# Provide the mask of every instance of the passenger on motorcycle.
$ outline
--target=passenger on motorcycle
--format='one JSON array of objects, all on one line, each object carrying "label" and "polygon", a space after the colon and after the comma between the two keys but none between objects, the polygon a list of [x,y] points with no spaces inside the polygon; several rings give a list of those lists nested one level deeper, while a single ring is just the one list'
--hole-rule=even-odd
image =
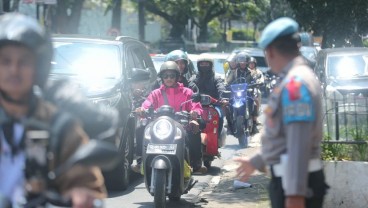
[{"label": "passenger on motorcycle", "polygon": [[237,66],[236,59],[236,55],[237,54],[233,53],[228,57],[227,58],[224,64],[224,73],[226,76],[227,77],[230,72],[230,71],[235,70]]},{"label": "passenger on motorcycle", "polygon": [[[79,146],[88,142],[89,138],[78,123],[74,120],[70,120],[64,127],[59,137],[46,137],[45,142],[49,148],[52,142],[56,142],[54,157],[42,157],[42,152],[47,152],[46,147],[35,150],[29,145],[31,132],[38,129],[25,124],[25,121],[36,121],[40,123],[51,124],[61,115],[65,115],[55,107],[34,93],[34,87],[38,86],[42,90],[49,75],[51,60],[53,51],[51,41],[42,28],[34,19],[18,14],[6,14],[0,18],[0,125],[0,194],[10,200],[14,207],[23,203],[29,196],[36,197],[44,191],[46,178],[40,178],[53,170],[69,158]],[[106,196],[103,179],[100,169],[96,167],[88,167],[74,166],[63,175],[59,176],[53,186],[58,192],[71,199],[74,207],[92,207],[94,198],[101,198]],[[28,165],[30,154],[38,155],[41,162],[39,167]],[[35,172],[42,175],[29,175]]]},{"label": "passenger on motorcycle", "polygon": [[[179,67],[179,73],[178,82],[183,83],[184,87],[188,87],[189,83],[189,81],[188,81],[194,73],[194,70],[192,64],[187,55],[184,51],[180,50],[174,50],[167,54],[165,58],[165,61],[174,61]],[[162,84],[162,79],[159,77],[153,86],[153,90],[156,89],[160,88]]]},{"label": "passenger on motorcycle", "polygon": [[[251,72],[251,74],[256,83],[262,85],[264,84],[264,77],[262,71],[257,68],[257,62],[255,58],[254,57],[250,57],[248,65]],[[261,104],[261,100],[262,96],[260,89],[260,87],[255,88],[256,92],[255,93],[256,98],[255,100],[256,106],[254,107],[254,111],[252,116],[254,123],[258,125],[260,124],[257,119],[259,114],[259,108]],[[256,126],[256,125],[253,126],[253,131],[257,131]]]},{"label": "passenger on motorcycle", "polygon": [[[227,100],[223,99],[222,95],[225,90],[226,90],[223,81],[220,77],[215,77],[214,64],[214,62],[212,58],[207,54],[202,54],[199,58],[197,62],[198,74],[192,81],[198,88],[200,94],[204,94],[209,95],[214,98],[221,101],[224,105],[228,103]],[[223,116],[222,109],[218,106],[216,106],[217,111],[218,111],[220,116],[219,127],[219,131],[220,133],[223,127]],[[192,83],[189,84],[192,85]]]},{"label": "passenger on motorcycle", "polygon": [[[202,115],[202,109],[201,104],[189,101],[184,106],[180,107],[182,103],[190,99],[193,93],[191,89],[184,87],[182,83],[178,82],[180,76],[179,67],[174,61],[166,61],[160,68],[159,76],[162,80],[162,84],[160,88],[152,91],[142,105],[142,107],[136,109],[136,113],[142,113],[151,107],[155,110],[164,105],[170,105],[177,113],[181,110],[185,110],[191,113],[191,117],[192,121],[190,123],[192,131],[187,131],[188,139],[188,144],[190,155],[190,164],[192,167],[194,172],[199,172],[203,173],[207,172],[207,168],[202,163],[202,153],[200,132],[199,125],[197,121],[198,115]],[[141,135],[137,135],[137,144],[138,148],[142,148],[143,132],[141,129],[136,132],[141,132]],[[132,168],[135,172],[140,172],[140,165],[141,161],[137,159],[137,165],[133,165]],[[144,125],[137,128],[144,128]]]}]

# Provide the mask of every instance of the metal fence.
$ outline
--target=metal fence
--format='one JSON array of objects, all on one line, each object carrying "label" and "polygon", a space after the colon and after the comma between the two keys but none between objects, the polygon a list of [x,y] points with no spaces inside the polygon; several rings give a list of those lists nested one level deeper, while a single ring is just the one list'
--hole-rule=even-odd
[{"label": "metal fence", "polygon": [[323,100],[324,112],[324,131],[325,135],[324,142],[327,143],[336,143],[359,144],[366,144],[368,141],[368,92],[352,93],[348,93],[342,94],[336,91],[326,95]]}]

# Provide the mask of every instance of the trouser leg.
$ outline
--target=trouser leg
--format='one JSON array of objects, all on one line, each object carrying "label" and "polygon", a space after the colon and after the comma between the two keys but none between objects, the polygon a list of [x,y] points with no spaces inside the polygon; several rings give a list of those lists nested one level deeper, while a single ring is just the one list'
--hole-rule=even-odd
[{"label": "trouser leg", "polygon": [[[328,186],[325,182],[324,174],[322,170],[320,170],[309,174],[308,181],[308,191],[307,196],[305,201],[306,203],[306,208],[322,208],[323,204],[324,197],[327,191]],[[269,186],[269,191],[271,203],[272,208],[285,208],[285,200],[284,191],[282,187],[282,181],[281,177],[275,177],[271,168],[272,177]]]},{"label": "trouser leg", "polygon": [[143,143],[143,138],[145,127],[146,126],[140,126],[136,128],[136,149],[137,163],[140,164],[142,159]]},{"label": "trouser leg", "polygon": [[190,158],[190,164],[194,170],[195,170],[201,167],[202,165],[202,145],[201,140],[200,133],[194,134],[191,132],[187,132],[188,136],[188,142]]}]

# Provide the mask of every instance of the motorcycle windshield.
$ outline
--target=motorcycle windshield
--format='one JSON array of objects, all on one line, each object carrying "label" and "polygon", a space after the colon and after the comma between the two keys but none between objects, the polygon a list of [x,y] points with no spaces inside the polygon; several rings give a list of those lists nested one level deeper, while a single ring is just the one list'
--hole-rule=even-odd
[{"label": "motorcycle windshield", "polygon": [[247,90],[247,83],[243,83],[239,84],[232,84],[231,87],[231,91],[234,92],[242,92]]}]

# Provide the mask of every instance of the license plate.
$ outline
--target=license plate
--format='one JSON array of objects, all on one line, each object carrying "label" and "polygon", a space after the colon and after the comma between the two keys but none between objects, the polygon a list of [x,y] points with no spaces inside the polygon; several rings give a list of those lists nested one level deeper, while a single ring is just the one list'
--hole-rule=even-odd
[{"label": "license plate", "polygon": [[146,152],[148,154],[164,154],[175,155],[176,153],[177,144],[148,144]]}]

